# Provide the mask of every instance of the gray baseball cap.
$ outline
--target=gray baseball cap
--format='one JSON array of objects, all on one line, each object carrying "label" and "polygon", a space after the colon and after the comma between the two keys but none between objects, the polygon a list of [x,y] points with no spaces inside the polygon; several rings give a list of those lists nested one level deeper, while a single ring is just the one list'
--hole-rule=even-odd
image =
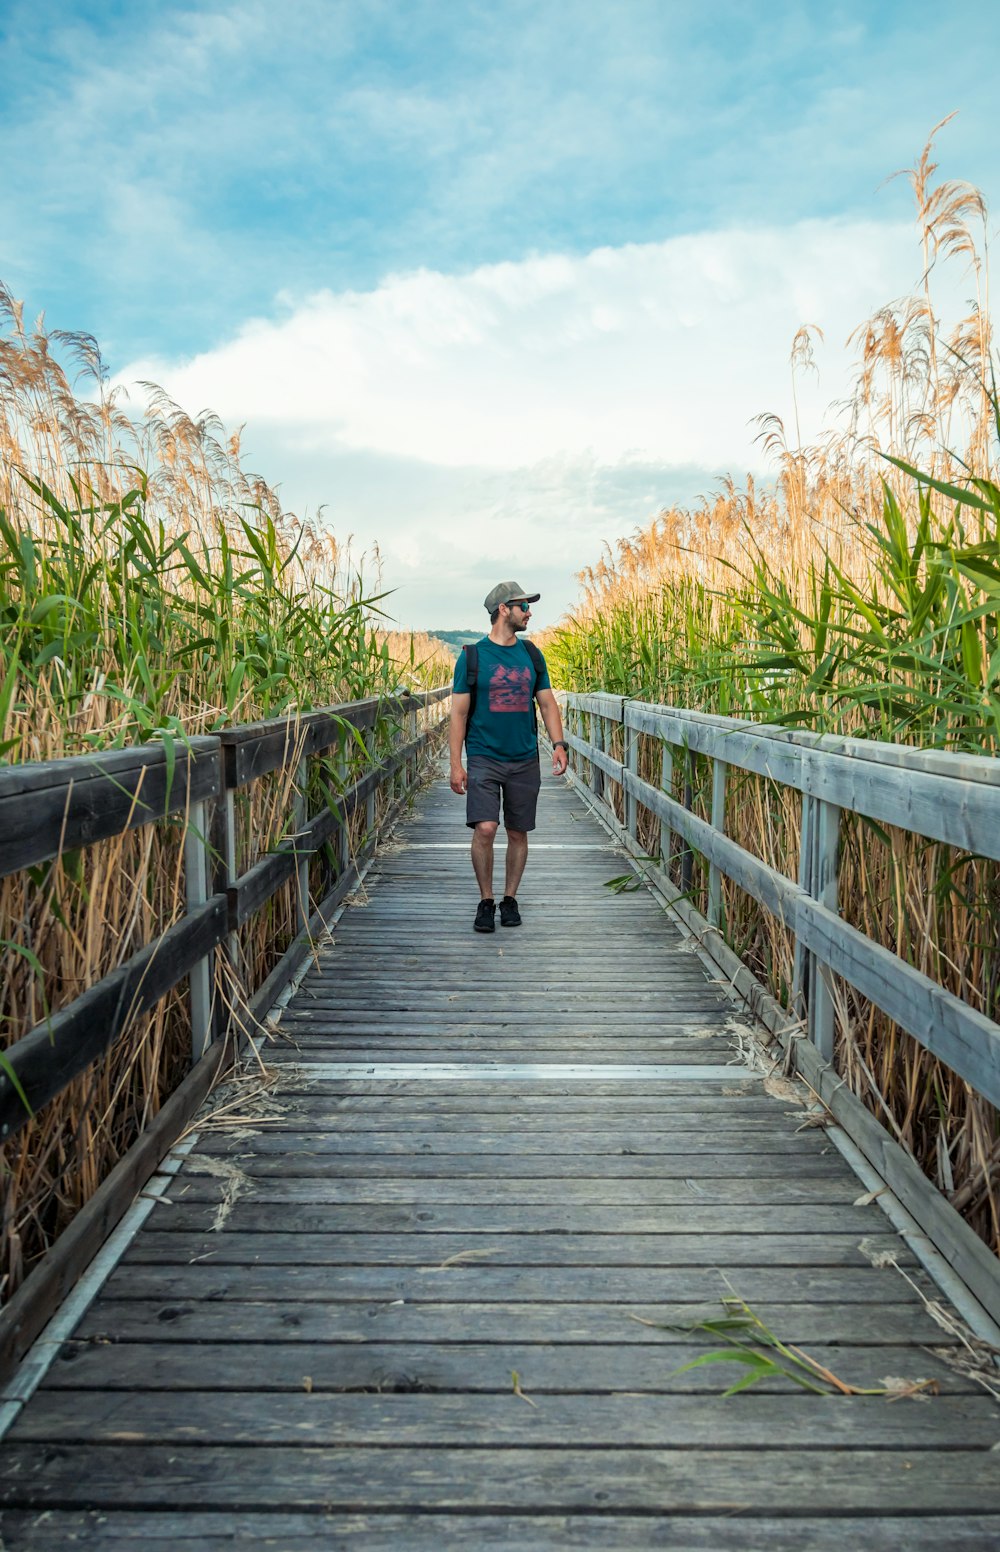
[{"label": "gray baseball cap", "polygon": [[540,594],[529,594],[517,583],[513,581],[506,581],[498,584],[490,591],[485,600],[484,605],[488,613],[492,614],[501,604],[505,604],[515,600],[519,601],[523,599],[529,603],[533,603],[540,598]]}]

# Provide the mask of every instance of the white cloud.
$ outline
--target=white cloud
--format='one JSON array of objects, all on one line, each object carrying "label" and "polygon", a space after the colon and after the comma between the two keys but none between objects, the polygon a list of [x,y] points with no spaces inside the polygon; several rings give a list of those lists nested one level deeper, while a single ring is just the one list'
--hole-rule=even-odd
[{"label": "white cloud", "polygon": [[786,229],[729,230],[593,252],[584,257],[542,256],[451,275],[425,270],[388,278],[371,292],[316,293],[273,320],[249,321],[228,344],[183,363],[137,362],[120,374],[123,381],[152,377],[189,410],[211,405],[229,423],[248,423],[247,443],[267,476],[282,479],[285,500],[299,509],[328,501],[335,528],[382,547],[388,585],[404,584],[399,614],[413,624],[469,620],[468,592],[485,594],[494,572],[520,575],[522,555],[547,573],[557,613],[574,597],[573,573],[596,559],[602,542],[632,531],[662,504],[710,489],[714,475],[761,466],[751,418],[764,409],[790,413],[789,347],[803,321],[822,326],[828,343],[816,351],[824,376],[798,384],[804,440],[820,431],[823,405],[843,395],[851,373],[842,341],[874,308],[911,288],[920,264],[912,229],[907,225],[808,221]]},{"label": "white cloud", "polygon": [[[279,320],[249,322],[231,342],[181,365],[153,360],[126,368],[122,378],[153,377],[188,406],[209,404],[227,419],[287,424],[309,440],[332,438],[341,449],[376,451],[451,467],[515,468],[554,456],[587,454],[606,464],[629,456],[669,463],[743,464],[753,456],[747,422],[757,411],[782,405],[788,397],[788,348],[801,322],[818,322],[836,345],[872,308],[913,283],[917,261],[911,230],[902,224],[807,222],[786,230],[734,230],[592,252],[583,258],[547,256],[488,266],[455,277],[427,270],[388,278],[372,292],[316,293]],[[841,391],[840,362],[826,397]]]}]

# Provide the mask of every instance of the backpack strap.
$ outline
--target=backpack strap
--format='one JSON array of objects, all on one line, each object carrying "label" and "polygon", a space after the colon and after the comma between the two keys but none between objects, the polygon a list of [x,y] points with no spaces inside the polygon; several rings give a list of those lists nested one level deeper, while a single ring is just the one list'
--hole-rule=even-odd
[{"label": "backpack strap", "polygon": [[524,645],[532,662],[535,672],[535,685],[534,696],[537,697],[538,691],[537,685],[545,666],[543,655],[536,645],[530,641],[524,640]]},{"label": "backpack strap", "polygon": [[478,684],[478,645],[473,643],[465,645],[463,649],[466,659],[466,669],[470,698],[467,726],[471,723],[472,717],[475,709]]},{"label": "backpack strap", "polygon": [[538,720],[537,707],[538,685],[544,666],[544,659],[541,652],[534,643],[525,639],[524,643],[535,671],[535,686],[533,691],[532,706],[534,730],[536,738],[538,734]]}]

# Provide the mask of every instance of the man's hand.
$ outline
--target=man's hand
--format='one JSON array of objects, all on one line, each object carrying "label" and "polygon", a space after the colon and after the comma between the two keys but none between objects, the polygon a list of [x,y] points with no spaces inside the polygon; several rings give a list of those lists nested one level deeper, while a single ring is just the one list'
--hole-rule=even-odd
[{"label": "man's hand", "polygon": [[552,757],[552,770],[553,776],[559,777],[566,773],[568,765],[568,753],[563,747],[554,747]]},{"label": "man's hand", "polygon": [[452,791],[458,795],[464,795],[467,790],[467,774],[465,769],[460,764],[457,766],[452,766],[450,773],[450,784]]}]

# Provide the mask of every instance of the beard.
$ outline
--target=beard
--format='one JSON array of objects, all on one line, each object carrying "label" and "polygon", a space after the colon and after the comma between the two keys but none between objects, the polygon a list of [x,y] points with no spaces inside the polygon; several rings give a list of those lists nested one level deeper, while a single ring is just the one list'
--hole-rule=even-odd
[{"label": "beard", "polygon": [[509,617],[510,628],[516,633],[525,631],[528,627],[529,621],[522,616],[516,623],[513,617]]}]

